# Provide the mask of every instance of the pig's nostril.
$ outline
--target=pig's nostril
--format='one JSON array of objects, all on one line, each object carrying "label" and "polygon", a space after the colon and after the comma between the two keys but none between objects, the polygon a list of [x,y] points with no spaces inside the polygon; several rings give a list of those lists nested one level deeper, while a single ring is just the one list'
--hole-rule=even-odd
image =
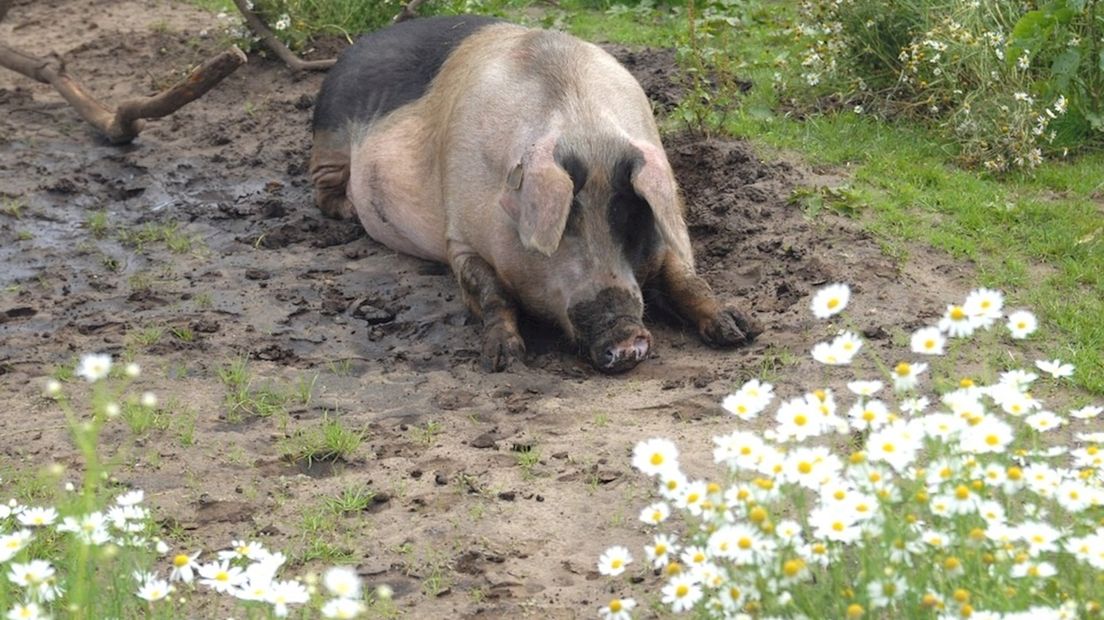
[{"label": "pig's nostril", "polygon": [[616,346],[611,346],[606,349],[603,355],[603,361],[605,366],[610,366],[616,363],[619,358],[619,354],[618,350]]}]

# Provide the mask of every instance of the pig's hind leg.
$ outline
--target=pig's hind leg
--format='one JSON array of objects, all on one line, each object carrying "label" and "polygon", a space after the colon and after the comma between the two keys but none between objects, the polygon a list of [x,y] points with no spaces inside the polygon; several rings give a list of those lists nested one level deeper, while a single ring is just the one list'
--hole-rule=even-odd
[{"label": "pig's hind leg", "polygon": [[325,216],[336,219],[351,219],[354,215],[355,211],[347,196],[347,187],[350,176],[350,155],[348,146],[329,146],[327,138],[316,133],[310,161],[309,171],[314,189],[315,203]]},{"label": "pig's hind leg", "polygon": [[734,347],[749,343],[762,332],[762,327],[732,303],[724,303],[719,300],[709,285],[698,275],[691,266],[674,252],[668,251],[660,271],[663,291],[674,310],[685,319],[695,325],[703,341],[712,346],[721,347]]},{"label": "pig's hind leg", "polygon": [[500,372],[514,361],[525,357],[525,344],[518,331],[517,320],[518,310],[517,306],[498,278],[493,268],[479,256],[469,251],[456,251],[455,244],[449,243],[450,265],[458,279],[466,301],[472,312],[481,319],[483,326],[483,342],[481,362],[484,369],[489,372]]}]

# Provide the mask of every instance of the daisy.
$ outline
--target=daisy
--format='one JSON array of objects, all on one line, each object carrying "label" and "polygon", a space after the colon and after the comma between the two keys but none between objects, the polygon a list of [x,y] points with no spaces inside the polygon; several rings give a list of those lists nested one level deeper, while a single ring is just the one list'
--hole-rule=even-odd
[{"label": "daisy", "polygon": [[631,611],[636,605],[635,599],[629,598],[622,599],[615,598],[609,602],[606,606],[599,608],[599,613],[603,620],[631,620]]},{"label": "daisy", "polygon": [[979,326],[987,329],[1002,317],[1003,295],[998,291],[982,288],[972,291],[967,297],[963,308],[972,321]]},{"label": "daisy", "polygon": [[653,438],[638,443],[633,450],[632,461],[632,466],[646,475],[652,476],[678,470],[678,451],[674,443],[669,440],[660,438]]},{"label": "daisy", "polygon": [[1100,492],[1076,480],[1068,480],[1061,483],[1056,491],[1055,496],[1056,501],[1067,511],[1073,513],[1081,512],[1094,504],[1094,499],[1100,499],[1095,496]]},{"label": "daisy", "polygon": [[173,567],[169,577],[169,581],[182,581],[190,584],[194,580],[195,572],[200,567],[196,561],[201,552],[198,551],[190,555],[182,553],[175,555],[172,560]]},{"label": "daisy", "polygon": [[859,396],[867,397],[872,396],[881,390],[884,385],[882,381],[869,381],[864,380],[860,381],[852,381],[847,384],[848,389],[853,393]]},{"label": "daisy", "polygon": [[906,362],[900,362],[894,368],[892,372],[892,376],[894,383],[894,389],[899,392],[913,390],[918,383],[918,378],[920,374],[927,370],[928,365],[924,363],[920,363],[910,364]]},{"label": "daisy", "polygon": [[960,447],[966,452],[975,454],[980,453],[998,453],[1003,452],[1014,437],[1013,430],[1008,424],[993,416],[984,415],[978,424],[974,425],[966,432],[960,433],[959,438]]},{"label": "daisy", "polygon": [[653,544],[644,546],[647,559],[651,562],[654,568],[661,568],[667,565],[673,555],[678,554],[678,549],[675,536],[663,534],[656,534],[653,540]]},{"label": "daisy", "polygon": [[364,603],[358,600],[339,598],[330,600],[322,607],[321,612],[324,618],[352,619],[360,616],[366,611],[366,607]]},{"label": "daisy", "polygon": [[778,425],[776,429],[778,441],[783,442],[791,440],[801,442],[810,437],[819,435],[822,431],[822,417],[817,410],[813,409],[805,398],[801,397],[788,400],[780,406],[775,417]]},{"label": "daisy", "polygon": [[30,543],[33,537],[32,531],[24,529],[11,534],[0,536],[0,563],[7,562]]},{"label": "daisy", "polygon": [[862,530],[855,526],[856,520],[855,515],[838,507],[827,508],[822,506],[811,511],[809,515],[809,524],[813,531],[814,538],[846,543],[853,542],[859,538]]},{"label": "daisy", "polygon": [[850,419],[851,427],[860,431],[869,429],[874,430],[883,426],[889,421],[889,411],[885,404],[879,400],[872,400],[865,403],[860,401],[850,408],[847,415]]},{"label": "daisy", "polygon": [[51,525],[57,520],[58,514],[54,508],[50,507],[26,507],[18,516],[18,521],[23,525],[33,527],[43,527]]},{"label": "daisy", "polygon": [[662,602],[671,605],[674,612],[679,613],[690,610],[703,596],[702,590],[691,575],[675,575],[661,591]]},{"label": "daisy", "polygon": [[228,593],[244,583],[246,578],[239,566],[229,566],[229,560],[224,559],[220,562],[212,562],[198,567],[198,573],[200,577],[200,583],[209,587],[221,593]]},{"label": "daisy", "polygon": [[149,602],[154,602],[159,601],[167,597],[174,589],[167,581],[155,578],[144,580],[137,593],[137,596]]},{"label": "daisy", "polygon": [[773,386],[768,383],[760,383],[757,379],[753,379],[740,388],[736,393],[728,395],[722,402],[722,406],[725,410],[742,419],[749,420],[757,416],[773,399]]},{"label": "daisy", "polygon": [[223,560],[246,559],[255,560],[260,559],[267,555],[267,551],[260,542],[252,541],[248,542],[241,540],[234,540],[231,544],[231,549],[218,552],[218,559]]},{"label": "daisy", "polygon": [[1079,409],[1073,410],[1070,411],[1070,416],[1079,419],[1089,419],[1094,418],[1104,412],[1104,407],[1098,406],[1086,406]]},{"label": "daisy", "polygon": [[888,607],[907,593],[907,583],[903,577],[897,577],[896,579],[888,578],[884,581],[877,580],[872,582],[867,585],[867,593],[870,600],[870,604],[872,608]]},{"label": "daisy", "polygon": [[81,357],[75,373],[90,382],[94,382],[106,377],[110,371],[112,364],[111,356],[107,354],[87,354]]},{"label": "daisy", "polygon": [[332,567],[326,571],[323,577],[323,583],[327,591],[335,596],[343,598],[359,598],[361,590],[361,580],[354,569],[347,567]]},{"label": "daisy", "polygon": [[1026,521],[1016,528],[1017,536],[1028,545],[1028,553],[1033,557],[1043,552],[1055,551],[1058,547],[1057,543],[1062,537],[1063,533],[1046,523],[1038,521]]},{"label": "daisy", "polygon": [[811,307],[814,316],[819,319],[824,319],[839,313],[847,306],[850,296],[850,287],[846,284],[838,283],[829,285],[820,289],[814,296],[812,300]]},{"label": "daisy", "polygon": [[50,616],[45,613],[36,602],[28,602],[26,603],[17,603],[7,613],[6,618],[10,620],[49,620]]},{"label": "daisy", "polygon": [[908,413],[911,415],[916,415],[921,413],[929,407],[931,401],[926,397],[915,397],[911,398],[905,399],[900,402],[900,409],[904,412]]},{"label": "daisy", "polygon": [[653,525],[657,525],[667,519],[670,515],[670,509],[665,502],[656,502],[644,508],[641,512],[638,518],[643,522]]},{"label": "daisy", "polygon": [[749,525],[743,523],[723,526],[711,534],[708,540],[708,546],[711,556],[715,558],[725,558],[737,565],[748,565],[764,563],[768,553],[774,548],[759,533],[756,529]]},{"label": "daisy", "polygon": [[307,603],[310,599],[310,595],[306,587],[297,580],[288,580],[273,583],[266,598],[266,602],[272,604],[274,613],[278,617],[286,617],[289,612],[288,605]]},{"label": "daisy", "polygon": [[1024,339],[1035,331],[1038,326],[1036,317],[1030,311],[1016,311],[1011,314],[1008,319],[1007,325],[1013,339]]},{"label": "daisy", "polygon": [[603,553],[598,562],[598,569],[600,574],[610,576],[616,576],[624,572],[626,565],[632,562],[632,557],[627,548],[620,546],[612,546]]},{"label": "daisy", "polygon": [[752,471],[758,465],[764,445],[763,441],[758,433],[746,431],[736,431],[727,435],[717,436],[713,439],[715,446],[713,454],[715,462],[719,463],[724,462],[733,470],[747,469]]},{"label": "daisy", "polygon": [[953,305],[949,305],[945,313],[938,323],[938,329],[942,332],[947,333],[951,338],[968,337],[973,333],[975,326],[962,306]]},{"label": "daisy", "polygon": [[871,433],[866,442],[865,451],[871,461],[884,461],[899,472],[904,471],[915,459],[923,438],[922,434],[910,428],[908,424],[902,421],[897,421]]},{"label": "daisy", "polygon": [[1063,419],[1049,411],[1039,411],[1024,418],[1024,423],[1038,432],[1044,432],[1053,430],[1065,423]]},{"label": "daisy", "polygon": [[708,493],[708,485],[703,481],[698,480],[689,483],[684,486],[680,495],[675,500],[675,504],[678,508],[689,512],[695,516],[700,516],[703,509],[703,503],[706,501]]},{"label": "daisy", "polygon": [[1061,362],[1061,360],[1056,359],[1052,361],[1038,360],[1035,363],[1036,367],[1056,378],[1072,377],[1074,370],[1074,365]]},{"label": "daisy", "polygon": [[911,351],[915,353],[929,355],[943,355],[946,339],[938,327],[926,327],[920,329],[913,333],[910,342]]}]

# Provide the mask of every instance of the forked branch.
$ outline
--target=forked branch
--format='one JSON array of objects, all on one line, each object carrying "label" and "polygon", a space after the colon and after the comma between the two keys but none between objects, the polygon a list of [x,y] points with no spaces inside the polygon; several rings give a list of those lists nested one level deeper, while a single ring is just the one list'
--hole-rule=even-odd
[{"label": "forked branch", "polygon": [[[43,83],[53,86],[80,115],[115,144],[124,144],[133,141],[143,129],[143,120],[167,116],[204,94],[246,62],[246,57],[240,49],[233,47],[212,58],[191,72],[184,80],[154,96],[126,101],[112,110],[94,98],[78,81],[68,74],[62,61],[55,55],[45,58],[39,58],[0,44],[0,65]],[[5,8],[7,0],[0,0],[0,17]]]},{"label": "forked branch", "polygon": [[417,9],[425,0],[409,0],[404,6],[401,12],[392,19],[392,23],[397,23],[417,17]]},{"label": "forked branch", "polygon": [[295,71],[317,70],[325,70],[331,67],[337,59],[329,59],[313,61],[305,61],[299,58],[281,41],[255,12],[249,7],[248,0],[234,0],[235,5],[243,16],[249,29],[260,38],[265,45],[270,50],[286,64]]}]

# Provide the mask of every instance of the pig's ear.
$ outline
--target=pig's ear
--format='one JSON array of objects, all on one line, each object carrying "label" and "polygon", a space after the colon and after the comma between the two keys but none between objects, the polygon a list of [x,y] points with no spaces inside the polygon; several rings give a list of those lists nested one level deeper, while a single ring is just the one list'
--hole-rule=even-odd
[{"label": "pig's ear", "polygon": [[632,144],[640,151],[642,156],[633,172],[631,183],[634,191],[650,205],[661,234],[668,246],[692,266],[693,256],[688,233],[684,218],[684,210],[672,171],[662,148],[646,142],[633,140]]},{"label": "pig's ear", "polygon": [[507,176],[505,193],[500,204],[517,224],[520,239],[524,247],[551,256],[557,249],[565,227],[573,198],[573,183],[570,177],[554,160],[549,149],[547,153],[536,152],[514,167]]}]

